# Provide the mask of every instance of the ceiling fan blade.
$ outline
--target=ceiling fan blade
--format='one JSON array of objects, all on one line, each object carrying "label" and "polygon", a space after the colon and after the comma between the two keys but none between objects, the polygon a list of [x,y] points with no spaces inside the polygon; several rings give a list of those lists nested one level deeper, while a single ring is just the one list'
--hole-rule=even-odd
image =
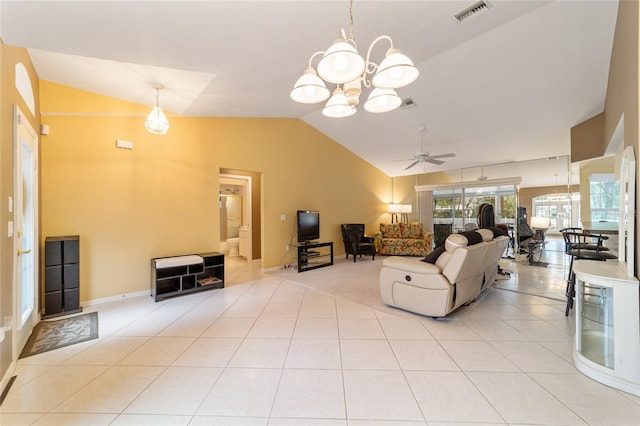
[{"label": "ceiling fan blade", "polygon": [[390,162],[400,162],[411,161],[415,159],[413,158],[409,159],[405,159],[395,160],[390,160]]},{"label": "ceiling fan blade", "polygon": [[415,161],[411,164],[404,169],[407,170],[419,163],[420,161],[417,160]]},{"label": "ceiling fan blade", "polygon": [[426,162],[437,165],[441,165],[444,164],[444,161],[434,159],[433,157],[429,157],[424,160]]},{"label": "ceiling fan blade", "polygon": [[454,157],[457,155],[454,153],[448,153],[446,154],[442,154],[431,156],[429,157],[434,158],[447,158]]}]

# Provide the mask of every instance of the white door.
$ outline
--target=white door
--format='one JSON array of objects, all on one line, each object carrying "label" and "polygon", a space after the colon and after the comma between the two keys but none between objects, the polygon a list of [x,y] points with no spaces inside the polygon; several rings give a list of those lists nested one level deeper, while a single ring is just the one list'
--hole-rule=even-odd
[{"label": "white door", "polygon": [[37,135],[18,107],[14,109],[15,172],[14,181],[14,251],[15,255],[14,270],[14,287],[15,313],[14,322],[16,331],[14,339],[14,356],[17,358],[38,320],[37,304],[38,296],[38,229],[37,225],[38,197],[37,161],[38,155],[38,139]]}]

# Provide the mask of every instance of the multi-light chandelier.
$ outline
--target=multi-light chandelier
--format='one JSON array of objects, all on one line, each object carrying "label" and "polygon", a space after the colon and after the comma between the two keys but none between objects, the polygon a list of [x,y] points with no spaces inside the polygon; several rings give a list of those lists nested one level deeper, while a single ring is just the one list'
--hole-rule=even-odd
[{"label": "multi-light chandelier", "polygon": [[156,83],[152,83],[152,87],[156,89],[156,104],[147,117],[145,124],[146,130],[150,132],[156,134],[166,134],[169,127],[169,123],[165,115],[159,105],[159,91],[165,87],[160,84]]},{"label": "multi-light chandelier", "polygon": [[[309,60],[309,66],[295,84],[290,96],[294,101],[307,104],[318,103],[329,99],[322,112],[325,116],[335,118],[347,117],[355,114],[362,88],[374,87],[364,105],[364,109],[373,113],[389,112],[400,106],[402,101],[394,89],[406,86],[417,79],[419,72],[410,59],[393,46],[393,40],[387,35],[379,36],[370,44],[365,61],[358,52],[353,35],[353,0],[350,0],[350,33],[347,39],[343,28],[340,31],[340,37],[325,51],[315,52]],[[379,40],[388,40],[391,46],[386,53],[385,57],[379,65],[369,60],[374,46]],[[326,86],[325,81],[336,85],[332,97]],[[317,66],[317,74],[311,63],[319,55],[323,56]],[[373,77],[369,80],[371,73]]]}]

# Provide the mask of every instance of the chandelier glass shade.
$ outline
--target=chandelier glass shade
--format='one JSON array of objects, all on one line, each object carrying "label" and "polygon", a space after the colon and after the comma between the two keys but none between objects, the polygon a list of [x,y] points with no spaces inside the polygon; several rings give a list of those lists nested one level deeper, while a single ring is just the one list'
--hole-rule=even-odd
[{"label": "chandelier glass shade", "polygon": [[375,88],[371,93],[364,105],[364,109],[369,112],[376,113],[381,113],[391,111],[400,106],[402,102],[401,98],[397,95],[396,91],[392,89]]},{"label": "chandelier glass shade", "polygon": [[[296,102],[310,104],[328,101],[322,112],[325,116],[335,118],[347,117],[355,114],[362,88],[374,87],[363,107],[369,112],[376,113],[389,112],[399,107],[403,102],[394,89],[404,87],[416,80],[419,75],[419,71],[410,59],[394,46],[391,37],[384,35],[377,38],[370,45],[365,59],[359,54],[352,34],[347,38],[342,28],[339,36],[326,51],[315,52],[310,58],[308,67],[296,82],[290,96]],[[380,40],[387,40],[391,45],[380,65],[370,60],[372,49]],[[337,85],[330,99],[330,92],[325,82]],[[317,67],[317,74],[312,64],[315,57],[322,55]],[[351,26],[353,30],[353,18],[350,12]]]},{"label": "chandelier glass shade", "polygon": [[356,109],[355,106],[350,105],[347,97],[341,88],[336,87],[332,96],[328,101],[325,107],[322,112],[325,116],[332,118],[341,118],[350,116],[356,113]]},{"label": "chandelier glass shade", "polygon": [[151,111],[147,117],[145,123],[145,127],[148,132],[155,134],[161,134],[163,135],[167,133],[169,127],[169,123],[164,113],[159,105],[159,91],[164,87],[155,83],[153,86],[156,90],[156,105]]},{"label": "chandelier glass shade", "polygon": [[318,65],[318,73],[322,79],[328,82],[338,84],[343,84],[354,80],[361,76],[365,69],[365,61],[359,54],[355,46],[351,44],[343,37],[335,41],[324,54]]},{"label": "chandelier glass shade", "polygon": [[306,104],[322,102],[328,99],[331,93],[327,88],[323,80],[317,75],[315,70],[311,67],[308,67],[302,76],[297,80],[291,93],[291,98],[297,102]]}]

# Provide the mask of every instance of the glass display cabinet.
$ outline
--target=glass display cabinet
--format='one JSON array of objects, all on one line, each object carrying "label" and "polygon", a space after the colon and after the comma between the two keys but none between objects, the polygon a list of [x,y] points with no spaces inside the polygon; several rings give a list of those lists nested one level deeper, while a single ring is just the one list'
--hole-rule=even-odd
[{"label": "glass display cabinet", "polygon": [[588,260],[577,260],[573,268],[576,279],[576,332],[574,354],[575,366],[579,371],[597,381],[632,394],[640,396],[640,323],[639,306],[640,296],[638,279],[628,274],[625,265],[620,262],[600,262]]}]

